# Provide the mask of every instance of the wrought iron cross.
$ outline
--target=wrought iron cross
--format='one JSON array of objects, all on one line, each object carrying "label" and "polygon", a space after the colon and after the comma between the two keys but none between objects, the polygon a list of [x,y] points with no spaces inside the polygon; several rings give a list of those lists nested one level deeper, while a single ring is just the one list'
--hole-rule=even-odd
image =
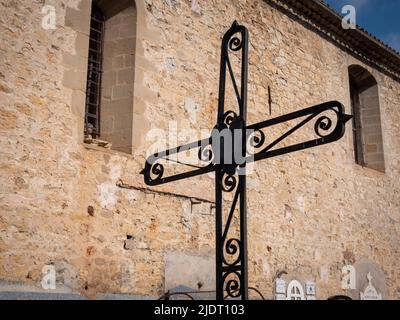
[{"label": "wrought iron cross", "polygon": [[[209,138],[157,153],[147,159],[143,172],[146,185],[155,186],[208,173],[215,172],[215,192],[216,210],[215,214],[216,268],[216,299],[221,300],[228,298],[240,298],[244,300],[248,298],[247,257],[247,225],[246,202],[246,165],[253,162],[333,142],[342,138],[345,132],[345,123],[353,117],[345,114],[343,105],[335,101],[325,103],[252,125],[246,125],[247,104],[248,58],[248,42],[249,37],[247,28],[239,24],[235,21],[232,26],[225,34],[222,41],[217,125]],[[166,176],[163,161],[171,161],[171,156],[192,151],[196,151],[196,156],[203,165],[181,173],[172,173]],[[311,122],[313,126],[313,138],[304,142],[284,144],[288,137],[300,129],[307,127]],[[264,130],[280,124],[288,125],[297,120],[296,124],[291,127],[282,135],[272,141],[268,142]],[[235,93],[235,100],[237,104],[237,111],[225,110],[226,100],[226,82],[228,74]],[[237,81],[230,54],[238,55],[240,62],[240,87]],[[231,204],[226,211],[224,205],[228,200],[223,198],[223,193],[232,193]],[[231,228],[235,221],[239,223],[239,230]]]}]

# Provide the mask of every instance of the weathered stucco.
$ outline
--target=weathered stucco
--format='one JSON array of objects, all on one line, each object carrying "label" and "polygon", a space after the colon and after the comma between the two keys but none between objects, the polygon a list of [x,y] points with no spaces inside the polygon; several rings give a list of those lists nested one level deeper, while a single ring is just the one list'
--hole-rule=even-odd
[{"label": "weathered stucco", "polygon": [[[280,270],[294,273],[317,283],[317,297],[323,299],[341,292],[341,270],[350,255],[354,260],[367,259],[379,265],[384,273],[388,298],[400,298],[400,155],[400,83],[355,59],[312,31],[260,0],[205,1],[173,0],[137,0],[137,25],[133,127],[133,155],[82,144],[86,70],[85,53],[91,0],[0,0],[0,35],[0,280],[40,285],[43,265],[52,264],[56,267],[58,284],[92,297],[102,293],[125,293],[159,297],[164,291],[166,253],[173,252],[212,258],[214,251],[214,231],[213,210],[207,201],[213,201],[213,177],[206,176],[155,188],[146,188],[140,174],[148,148],[155,142],[146,140],[146,133],[153,128],[168,129],[169,121],[176,121],[179,129],[205,129],[214,127],[216,116],[220,39],[235,18],[250,30],[249,123],[276,116],[329,100],[339,100],[350,110],[348,66],[357,63],[370,71],[378,81],[386,168],[385,174],[355,165],[351,129],[340,142],[258,163],[249,178],[248,204],[249,264],[249,283],[269,297],[273,297],[273,281]],[[58,25],[55,30],[44,30],[41,26],[43,4],[55,5]],[[272,116],[268,112],[268,85],[272,91]],[[190,198],[203,199],[203,205],[193,204]],[[132,188],[126,189],[116,186],[121,181]],[[188,111],[196,110],[195,121]]]}]

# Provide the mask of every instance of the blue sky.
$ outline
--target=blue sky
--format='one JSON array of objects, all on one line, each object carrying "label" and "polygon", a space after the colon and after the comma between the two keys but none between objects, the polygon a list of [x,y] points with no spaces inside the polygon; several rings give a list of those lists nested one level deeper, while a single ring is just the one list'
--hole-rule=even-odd
[{"label": "blue sky", "polygon": [[357,24],[392,47],[400,53],[400,0],[325,0],[329,5],[339,13],[340,13],[343,6],[348,4],[352,5],[356,8],[357,18]]}]

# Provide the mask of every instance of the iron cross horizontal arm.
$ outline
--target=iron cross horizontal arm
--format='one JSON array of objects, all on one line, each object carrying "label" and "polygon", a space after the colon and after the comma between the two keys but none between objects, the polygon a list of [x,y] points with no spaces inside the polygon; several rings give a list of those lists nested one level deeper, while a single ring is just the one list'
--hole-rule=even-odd
[{"label": "iron cross horizontal arm", "polygon": [[[222,40],[218,110],[217,124],[209,138],[201,140],[157,153],[148,158],[143,173],[146,185],[155,186],[208,173],[215,172],[215,192],[216,210],[215,214],[216,248],[216,296],[219,301],[225,298],[248,299],[247,266],[247,236],[246,193],[246,165],[252,162],[334,142],[342,138],[345,132],[345,125],[352,117],[345,114],[343,105],[335,101],[325,103],[255,124],[247,126],[246,122],[247,106],[248,58],[248,29],[235,21]],[[183,163],[171,158],[194,150],[198,160],[203,165],[197,166],[187,164],[192,170],[166,175],[163,162],[173,161]],[[312,138],[304,142],[298,142],[282,145],[294,132],[307,127],[312,123]],[[237,110],[225,111],[226,97],[226,76],[229,75],[237,103]],[[282,125],[288,126],[292,122],[296,122],[283,134],[271,141],[267,141],[267,136],[263,130]],[[240,88],[238,84],[230,55],[235,54],[240,60]],[[225,210],[223,193],[233,193],[231,205]],[[235,221],[239,222],[239,226],[233,227]]]}]

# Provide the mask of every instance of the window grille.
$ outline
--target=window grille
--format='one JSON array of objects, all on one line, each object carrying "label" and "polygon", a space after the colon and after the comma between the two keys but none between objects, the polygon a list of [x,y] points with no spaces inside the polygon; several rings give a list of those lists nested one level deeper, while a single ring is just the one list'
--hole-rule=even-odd
[{"label": "window grille", "polygon": [[365,166],[364,156],[363,152],[362,131],[362,122],[360,112],[360,108],[359,91],[356,85],[352,79],[350,79],[350,91],[352,108],[353,116],[353,140],[355,155],[356,163],[362,166]]},{"label": "window grille", "polygon": [[86,98],[85,117],[85,138],[97,138],[100,134],[100,128],[101,84],[102,72],[103,50],[105,23],[105,17],[102,11],[93,3],[92,8],[90,28],[89,48],[88,59],[87,82]]}]

